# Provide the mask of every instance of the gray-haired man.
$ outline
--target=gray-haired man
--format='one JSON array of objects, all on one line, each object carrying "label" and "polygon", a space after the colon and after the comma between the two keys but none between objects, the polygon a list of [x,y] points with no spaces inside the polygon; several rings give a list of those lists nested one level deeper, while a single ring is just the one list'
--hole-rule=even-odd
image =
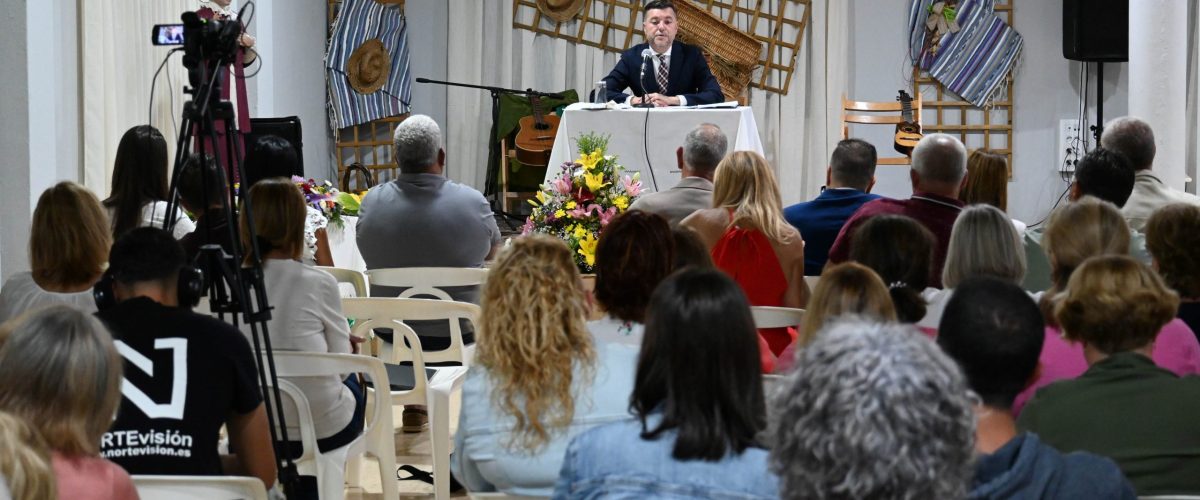
[{"label": "gray-haired man", "polygon": [[682,178],[679,183],[668,190],[643,196],[633,203],[630,208],[658,214],[668,219],[671,225],[675,226],[686,217],[697,210],[711,207],[713,186],[712,180],[717,166],[726,155],[728,142],[727,137],[718,126],[710,123],[704,123],[691,130],[686,136],[684,146],[676,149],[677,159]]}]

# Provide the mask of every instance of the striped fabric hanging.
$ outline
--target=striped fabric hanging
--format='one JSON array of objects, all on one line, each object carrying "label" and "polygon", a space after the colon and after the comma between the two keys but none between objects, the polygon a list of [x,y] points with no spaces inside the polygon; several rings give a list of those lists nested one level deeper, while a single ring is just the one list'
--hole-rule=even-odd
[{"label": "striped fabric hanging", "polygon": [[[371,0],[344,0],[334,25],[325,59],[329,118],[331,127],[338,129],[409,112],[411,99],[411,84],[406,30],[406,20],[397,4],[384,4]],[[372,64],[385,66],[363,72],[352,66],[366,67]]]},{"label": "striped fabric hanging", "polygon": [[984,107],[1004,82],[1006,76],[1016,63],[1023,45],[1023,39],[1013,28],[994,14],[994,0],[965,0],[959,3],[956,20],[960,27],[958,32],[945,35],[936,54],[931,54],[926,45],[926,24],[930,6],[937,0],[913,0],[910,5],[909,26],[910,58],[918,65],[952,92],[978,107]]}]

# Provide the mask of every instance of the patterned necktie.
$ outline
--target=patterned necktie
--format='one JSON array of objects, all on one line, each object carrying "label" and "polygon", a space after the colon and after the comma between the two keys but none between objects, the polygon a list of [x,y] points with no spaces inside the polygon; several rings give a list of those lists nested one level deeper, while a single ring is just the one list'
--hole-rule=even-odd
[{"label": "patterned necktie", "polygon": [[665,54],[658,54],[659,62],[660,62],[657,73],[656,78],[660,88],[661,92],[665,94],[667,90],[669,67]]}]

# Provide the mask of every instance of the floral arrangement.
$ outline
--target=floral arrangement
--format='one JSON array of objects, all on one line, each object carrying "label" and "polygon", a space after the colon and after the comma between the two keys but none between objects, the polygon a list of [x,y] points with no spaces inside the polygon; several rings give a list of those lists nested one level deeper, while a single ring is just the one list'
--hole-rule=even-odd
[{"label": "floral arrangement", "polygon": [[332,223],[336,224],[340,227],[343,223],[342,216],[357,216],[363,193],[354,193],[342,192],[335,188],[332,183],[327,180],[319,182],[313,179],[306,179],[293,175],[292,180],[302,191],[308,204],[320,211]]},{"label": "floral arrangement", "polygon": [[595,252],[600,232],[617,215],[624,212],[641,193],[642,185],[637,174],[631,177],[622,175],[624,170],[615,157],[607,154],[609,135],[583,134],[576,141],[580,155],[577,160],[564,163],[558,176],[548,184],[541,185],[535,200],[529,201],[534,207],[522,230],[522,234],[543,233],[563,239],[574,253],[576,262],[582,273],[592,272],[595,262]]}]

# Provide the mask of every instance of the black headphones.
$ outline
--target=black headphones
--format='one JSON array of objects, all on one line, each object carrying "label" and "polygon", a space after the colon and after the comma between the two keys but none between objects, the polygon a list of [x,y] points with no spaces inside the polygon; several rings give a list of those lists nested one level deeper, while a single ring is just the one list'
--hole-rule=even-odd
[{"label": "black headphones", "polygon": [[[179,269],[177,287],[177,299],[180,306],[195,307],[203,296],[205,283],[203,271],[195,267],[185,265]],[[93,298],[99,310],[105,310],[115,306],[117,302],[113,289],[113,285],[115,281],[111,270],[106,270],[100,279],[93,287]]]}]

